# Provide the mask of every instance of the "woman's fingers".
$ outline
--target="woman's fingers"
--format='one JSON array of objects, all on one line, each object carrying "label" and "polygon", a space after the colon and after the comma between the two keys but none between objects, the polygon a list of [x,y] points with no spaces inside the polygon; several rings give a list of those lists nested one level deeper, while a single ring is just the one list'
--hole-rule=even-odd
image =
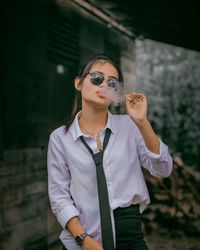
[{"label": "woman's fingers", "polygon": [[126,94],[125,93],[125,97],[126,99],[134,104],[138,103],[136,102],[141,102],[145,100],[145,96],[141,93],[131,92]]}]

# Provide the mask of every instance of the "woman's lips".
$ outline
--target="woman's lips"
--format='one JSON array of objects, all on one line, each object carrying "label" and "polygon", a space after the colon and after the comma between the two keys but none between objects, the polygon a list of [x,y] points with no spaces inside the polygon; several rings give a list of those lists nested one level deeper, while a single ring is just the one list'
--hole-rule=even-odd
[{"label": "woman's lips", "polygon": [[101,97],[105,97],[105,90],[99,90],[98,92],[97,90],[97,95]]}]

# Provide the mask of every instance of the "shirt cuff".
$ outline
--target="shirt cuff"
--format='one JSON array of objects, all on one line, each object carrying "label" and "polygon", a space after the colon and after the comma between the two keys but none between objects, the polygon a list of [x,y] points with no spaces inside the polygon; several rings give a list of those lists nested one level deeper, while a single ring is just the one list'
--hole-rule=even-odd
[{"label": "shirt cuff", "polygon": [[59,213],[57,217],[58,222],[59,222],[63,229],[67,228],[66,227],[66,225],[70,219],[74,217],[79,216],[79,213],[75,206],[71,205],[67,205],[69,206],[64,207]]},{"label": "shirt cuff", "polygon": [[162,157],[167,150],[168,152],[168,148],[159,138],[160,145],[159,150],[159,154],[151,152],[150,150],[145,147],[148,155],[150,158],[157,160],[161,160]]}]

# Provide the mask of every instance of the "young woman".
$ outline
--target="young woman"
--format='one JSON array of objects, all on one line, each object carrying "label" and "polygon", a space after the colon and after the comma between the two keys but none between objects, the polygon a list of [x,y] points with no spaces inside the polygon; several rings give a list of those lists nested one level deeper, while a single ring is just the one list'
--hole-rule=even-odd
[{"label": "young woman", "polygon": [[84,66],[75,80],[75,86],[77,93],[71,120],[66,126],[59,127],[51,133],[48,148],[48,189],[52,209],[63,229],[60,236],[64,249],[73,250],[114,250],[144,250],[148,249],[144,239],[141,227],[141,213],[150,201],[148,192],[142,172],[141,166],[147,169],[151,175],[159,177],[166,177],[170,175],[172,170],[172,160],[168,152],[168,148],[155,134],[147,117],[147,100],[144,94],[134,92],[125,94],[126,115],[113,115],[107,110],[112,101],[102,93],[109,87],[121,84],[123,80],[121,72],[112,60],[105,56],[96,56]]}]

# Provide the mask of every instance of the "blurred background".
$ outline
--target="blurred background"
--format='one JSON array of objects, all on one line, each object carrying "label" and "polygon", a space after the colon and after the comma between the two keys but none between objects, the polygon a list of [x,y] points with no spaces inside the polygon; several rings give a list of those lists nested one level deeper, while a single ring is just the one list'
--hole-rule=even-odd
[{"label": "blurred background", "polygon": [[[200,250],[200,94],[200,6],[198,0],[182,1],[136,0],[132,1],[68,0],[17,0],[0,0],[0,7],[0,180],[0,250],[53,250],[60,249],[59,236],[61,229],[51,211],[48,200],[47,187],[46,153],[49,135],[53,129],[64,124],[71,109],[74,95],[73,79],[80,67],[88,58],[97,53],[104,53],[112,57],[121,67],[124,74],[126,91],[143,91],[148,96],[149,108],[148,116],[154,128],[163,141],[168,144],[174,160],[174,170],[172,176],[166,179],[156,179],[144,172],[150,192],[152,203],[144,213],[144,232],[150,249],[177,249]],[[111,106],[112,113],[124,113],[124,106]]]}]

